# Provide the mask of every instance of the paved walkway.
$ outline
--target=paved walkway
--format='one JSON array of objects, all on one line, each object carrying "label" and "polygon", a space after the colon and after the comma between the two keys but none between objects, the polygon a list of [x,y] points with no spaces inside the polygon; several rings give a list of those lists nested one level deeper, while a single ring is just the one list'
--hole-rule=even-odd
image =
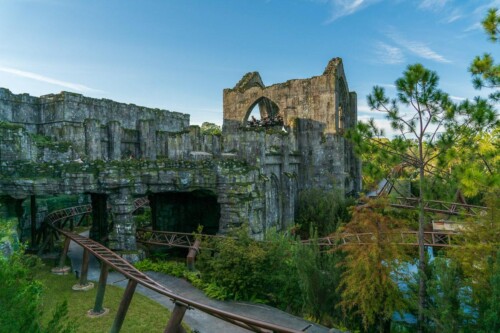
[{"label": "paved walkway", "polygon": [[[226,301],[219,301],[209,298],[202,292],[183,279],[155,272],[146,272],[146,274],[156,281],[166,286],[174,292],[191,299],[223,310],[292,328],[310,333],[328,333],[328,328],[315,324],[272,307],[260,304],[255,304],[246,302]],[[243,333],[249,331],[229,323],[198,310],[187,310],[183,320],[193,331],[201,333]],[[175,306],[170,299],[151,290],[139,285],[136,291],[161,304],[170,310]],[[67,255],[70,257],[73,271],[80,271],[82,259],[82,248],[72,241]],[[91,255],[89,264],[88,279],[92,281],[98,281],[100,272],[100,267],[99,263],[95,257]],[[127,281],[120,273],[114,272],[110,272],[108,278],[108,284],[125,288]]]}]

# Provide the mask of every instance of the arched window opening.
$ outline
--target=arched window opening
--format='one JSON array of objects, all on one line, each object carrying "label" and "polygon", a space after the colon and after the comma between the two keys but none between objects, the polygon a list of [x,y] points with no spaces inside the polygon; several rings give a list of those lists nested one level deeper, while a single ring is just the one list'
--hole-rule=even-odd
[{"label": "arched window opening", "polygon": [[268,127],[283,126],[283,119],[278,106],[272,101],[265,97],[260,98],[252,104],[247,112],[245,123],[246,127],[262,127],[266,128]]}]

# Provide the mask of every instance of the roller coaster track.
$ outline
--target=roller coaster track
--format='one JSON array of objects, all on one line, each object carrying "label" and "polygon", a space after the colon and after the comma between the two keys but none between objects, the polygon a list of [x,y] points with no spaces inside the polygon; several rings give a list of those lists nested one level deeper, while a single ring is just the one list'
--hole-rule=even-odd
[{"label": "roller coaster track", "polygon": [[[92,208],[88,205],[68,208],[52,212],[45,219],[47,226],[57,233],[66,237],[60,263],[61,267],[68,250],[70,241],[74,241],[84,249],[80,281],[82,285],[87,283],[86,278],[89,254],[92,254],[101,261],[101,273],[95,305],[92,312],[97,315],[103,311],[102,304],[109,266],[123,275],[129,280],[110,332],[114,333],[119,332],[137,284],[141,285],[171,299],[175,304],[171,318],[165,329],[165,333],[185,332],[180,325],[186,309],[191,308],[199,310],[233,324],[255,332],[271,332],[298,333],[302,331],[277,325],[252,318],[239,315],[197,302],[173,292],[144,274],[111,250],[97,242],[75,233],[63,229],[64,224],[69,218],[90,213]],[[135,203],[136,209],[147,203],[146,199]]]},{"label": "roller coaster track", "polygon": [[[449,215],[479,216],[485,215],[487,211],[486,207],[471,205],[460,203],[454,203],[442,201],[432,200],[424,201],[424,210],[429,212],[438,213]],[[391,199],[390,205],[396,208],[417,209],[419,204],[419,198],[403,197],[396,197]]]},{"label": "roller coaster track", "polygon": [[[80,281],[81,285],[87,284],[88,254],[92,254],[100,260],[102,265],[98,292],[93,313],[98,314],[103,311],[102,304],[107,275],[109,267],[124,275],[129,281],[110,333],[119,332],[137,284],[141,285],[160,294],[170,298],[175,304],[172,316],[165,330],[166,333],[184,332],[180,325],[186,309],[193,308],[254,332],[302,332],[293,328],[289,328],[224,311],[189,299],[173,292],[141,272],[121,257],[100,243],[65,229],[67,222],[71,221],[70,226],[72,230],[74,217],[81,216],[79,224],[85,216],[92,212],[91,204],[67,208],[52,212],[45,217],[44,224],[53,231],[53,235],[66,237],[64,247],[59,266],[63,265],[71,240],[84,248],[82,270]],[[195,252],[200,248],[200,243],[193,234],[151,230],[137,228],[136,242],[152,245],[187,248]],[[363,233],[351,234],[344,233],[335,236],[303,241],[304,244],[316,244],[323,247],[334,247],[352,244],[372,244],[376,239],[373,233]],[[479,216],[484,214],[486,208],[477,206],[439,201],[426,201],[424,207],[427,211],[451,215]],[[444,247],[453,245],[452,238],[458,232],[448,231],[425,232],[424,241],[425,245],[429,246]],[[400,231],[380,235],[398,244],[409,245],[418,245],[418,235],[416,231]],[[395,198],[391,205],[398,208],[414,209],[418,207],[418,199],[412,198]],[[147,198],[140,198],[134,201],[134,211],[148,204]],[[223,238],[223,236],[202,235],[202,238]]]},{"label": "roller coaster track", "polygon": [[[315,243],[322,247],[335,247],[347,245],[361,245],[374,244],[378,238],[385,241],[389,241],[395,244],[403,245],[418,246],[418,231],[392,231],[394,232],[382,233],[378,236],[373,233],[344,233],[329,237],[320,238],[316,240],[306,240],[301,243],[308,244]],[[424,245],[434,247],[447,247],[457,245],[453,243],[453,237],[460,233],[456,232],[450,231],[433,231],[431,232],[424,232]]]},{"label": "roller coaster track", "polygon": [[[141,228],[137,230],[136,237],[136,241],[143,244],[170,247],[177,247],[193,249],[207,249],[200,245],[196,245],[197,236],[193,234],[162,231]],[[372,233],[343,233],[333,236],[320,238],[313,240],[304,240],[300,242],[303,244],[316,244],[322,247],[337,247],[350,244],[360,244],[358,245],[373,244],[376,240],[376,236]],[[453,239],[459,232],[447,231],[433,231],[424,233],[424,246],[441,247],[454,246]],[[384,240],[388,240],[396,244],[405,245],[418,246],[418,231],[395,231],[388,233],[383,233],[378,236]],[[202,234],[200,238],[207,239],[220,239],[225,236],[216,236]]]}]

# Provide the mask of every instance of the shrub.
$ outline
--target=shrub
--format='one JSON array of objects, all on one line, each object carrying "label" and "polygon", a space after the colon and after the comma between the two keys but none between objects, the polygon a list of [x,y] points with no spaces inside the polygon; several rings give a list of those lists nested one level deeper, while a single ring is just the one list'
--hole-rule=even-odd
[{"label": "shrub", "polygon": [[214,252],[202,251],[197,264],[201,272],[201,276],[205,283],[215,285],[227,291],[227,298],[270,304],[294,312],[300,309],[300,299],[297,276],[293,260],[293,254],[291,242],[285,237],[274,232],[268,233],[266,242],[258,242],[250,238],[247,225],[235,230],[231,237],[214,240],[209,246]]},{"label": "shrub", "polygon": [[18,250],[7,258],[0,256],[0,281],[2,281],[2,286],[0,289],[0,332],[22,332],[45,333],[69,333],[74,332],[74,325],[68,322],[67,311],[67,304],[64,302],[57,307],[52,318],[46,326],[41,324],[42,311],[41,296],[43,292],[43,285],[38,281],[34,280],[31,271],[33,267],[40,264],[39,258],[24,255],[22,250]]},{"label": "shrub", "polygon": [[331,190],[327,191],[320,189],[309,189],[302,191],[299,195],[296,222],[298,226],[297,233],[305,240],[311,237],[309,230],[315,229],[319,237],[324,237],[334,232],[339,226],[342,223],[350,220],[350,216],[348,207],[354,204],[354,199],[345,199],[340,191]]}]

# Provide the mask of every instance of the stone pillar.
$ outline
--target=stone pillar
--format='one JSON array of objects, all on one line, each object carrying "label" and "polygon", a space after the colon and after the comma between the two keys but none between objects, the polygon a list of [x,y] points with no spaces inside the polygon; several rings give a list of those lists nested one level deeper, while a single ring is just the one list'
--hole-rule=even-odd
[{"label": "stone pillar", "polygon": [[137,124],[137,128],[139,132],[139,138],[140,150],[141,158],[151,160],[156,160],[156,144],[157,140],[156,129],[156,122],[153,118],[149,120],[138,120]]},{"label": "stone pillar", "polygon": [[92,226],[90,230],[90,238],[101,243],[105,243],[103,242],[106,237],[108,233],[107,204],[107,196],[104,194],[91,193],[92,217]]},{"label": "stone pillar", "polygon": [[88,159],[93,160],[102,159],[101,142],[101,136],[100,121],[93,119],[87,119],[84,121],[85,139],[85,151]]},{"label": "stone pillar", "polygon": [[114,250],[123,251],[136,251],[136,239],[135,235],[136,231],[136,227],[134,222],[132,213],[134,210],[134,204],[129,188],[123,187],[109,194],[108,201],[111,207],[111,213],[114,226],[112,231],[109,236],[109,248]]},{"label": "stone pillar", "polygon": [[120,123],[117,121],[109,121],[108,124],[109,147],[109,160],[120,160],[122,156],[121,148],[122,134],[123,130]]},{"label": "stone pillar", "polygon": [[196,126],[190,126],[189,129],[189,133],[191,144],[190,150],[195,151],[200,151],[201,149],[201,131],[200,127]]}]

